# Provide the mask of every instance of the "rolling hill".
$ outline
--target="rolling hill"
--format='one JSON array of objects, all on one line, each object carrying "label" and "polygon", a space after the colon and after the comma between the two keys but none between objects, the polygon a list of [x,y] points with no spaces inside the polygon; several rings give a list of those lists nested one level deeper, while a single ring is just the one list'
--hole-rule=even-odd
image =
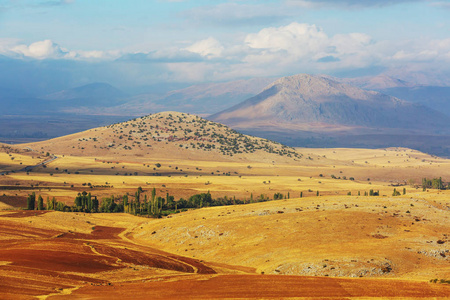
[{"label": "rolling hill", "polygon": [[232,160],[269,161],[281,159],[291,160],[301,157],[292,148],[264,139],[244,135],[235,131],[224,125],[212,122],[190,114],[171,112],[163,112],[104,127],[96,128],[86,131],[46,141],[28,144],[30,148],[44,152],[80,156],[100,156],[167,157],[171,158],[182,157],[200,160]]}]

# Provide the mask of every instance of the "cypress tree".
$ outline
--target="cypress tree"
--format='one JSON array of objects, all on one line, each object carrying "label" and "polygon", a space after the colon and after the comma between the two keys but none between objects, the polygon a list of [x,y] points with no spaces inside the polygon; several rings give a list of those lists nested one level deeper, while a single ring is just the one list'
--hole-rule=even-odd
[{"label": "cypress tree", "polygon": [[40,195],[39,195],[37,203],[37,210],[42,210],[44,209],[43,200],[42,196]]},{"label": "cypress tree", "polygon": [[50,201],[49,196],[47,196],[46,203],[47,204],[46,207],[47,210],[51,210],[53,209],[52,204]]},{"label": "cypress tree", "polygon": [[28,196],[27,201],[27,210],[34,210],[35,208],[35,204],[36,196],[34,191],[33,193]]}]

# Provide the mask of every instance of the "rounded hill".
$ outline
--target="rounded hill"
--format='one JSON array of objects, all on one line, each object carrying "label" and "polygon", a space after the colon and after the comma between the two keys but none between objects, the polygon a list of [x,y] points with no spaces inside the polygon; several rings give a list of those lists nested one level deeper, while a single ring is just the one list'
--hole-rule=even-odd
[{"label": "rounded hill", "polygon": [[74,134],[50,140],[26,145],[35,150],[63,155],[88,156],[127,156],[140,157],[155,156],[165,158],[185,158],[201,160],[234,160],[269,161],[283,159],[293,160],[301,157],[294,149],[272,141],[242,134],[224,125],[210,121],[191,114],[174,112],[163,112],[138,118],[125,122],[97,128]]}]

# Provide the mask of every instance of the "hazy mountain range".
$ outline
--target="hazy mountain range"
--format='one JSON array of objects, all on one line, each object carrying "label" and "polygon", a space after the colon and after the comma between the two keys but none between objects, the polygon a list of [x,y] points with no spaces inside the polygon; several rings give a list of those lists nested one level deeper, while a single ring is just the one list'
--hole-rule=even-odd
[{"label": "hazy mountain range", "polygon": [[309,130],[314,132],[339,131],[378,131],[398,129],[422,132],[440,133],[450,129],[448,122],[450,118],[438,112],[424,106],[401,100],[397,98],[373,91],[367,91],[351,85],[341,83],[326,77],[302,74],[293,76],[281,78],[268,86],[259,94],[241,103],[219,113],[212,115],[210,119],[239,128],[272,129],[292,129]]},{"label": "hazy mountain range", "polygon": [[[130,95],[106,83],[95,83],[42,95],[34,95],[30,92],[4,88],[0,91],[0,124],[9,124],[0,130],[0,140],[32,136],[37,133],[36,138],[52,137],[73,133],[70,123],[82,119],[77,128],[82,130],[103,125],[108,121],[118,121],[162,111],[177,111],[198,114],[241,130],[248,133],[296,146],[315,146],[370,147],[405,146],[443,155],[450,155],[449,135],[450,97],[450,87],[419,85],[385,75],[372,77],[340,78],[323,75],[316,76],[300,74],[282,78],[258,78],[220,83],[205,83],[171,91],[165,94],[146,94]],[[55,117],[60,124],[68,123],[54,128]]]}]

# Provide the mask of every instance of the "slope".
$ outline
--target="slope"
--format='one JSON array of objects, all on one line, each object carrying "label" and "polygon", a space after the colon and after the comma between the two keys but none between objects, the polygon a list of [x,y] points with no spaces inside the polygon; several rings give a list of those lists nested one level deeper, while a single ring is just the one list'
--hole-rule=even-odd
[{"label": "slope", "polygon": [[79,133],[50,140],[26,145],[31,148],[50,153],[80,156],[108,156],[113,157],[122,156],[143,157],[148,156],[164,158],[189,158],[199,160],[269,160],[287,159],[291,161],[299,156],[294,149],[285,146],[265,139],[243,135],[223,125],[206,120],[194,115],[174,112],[164,112],[135,119],[130,121],[93,129]]}]

